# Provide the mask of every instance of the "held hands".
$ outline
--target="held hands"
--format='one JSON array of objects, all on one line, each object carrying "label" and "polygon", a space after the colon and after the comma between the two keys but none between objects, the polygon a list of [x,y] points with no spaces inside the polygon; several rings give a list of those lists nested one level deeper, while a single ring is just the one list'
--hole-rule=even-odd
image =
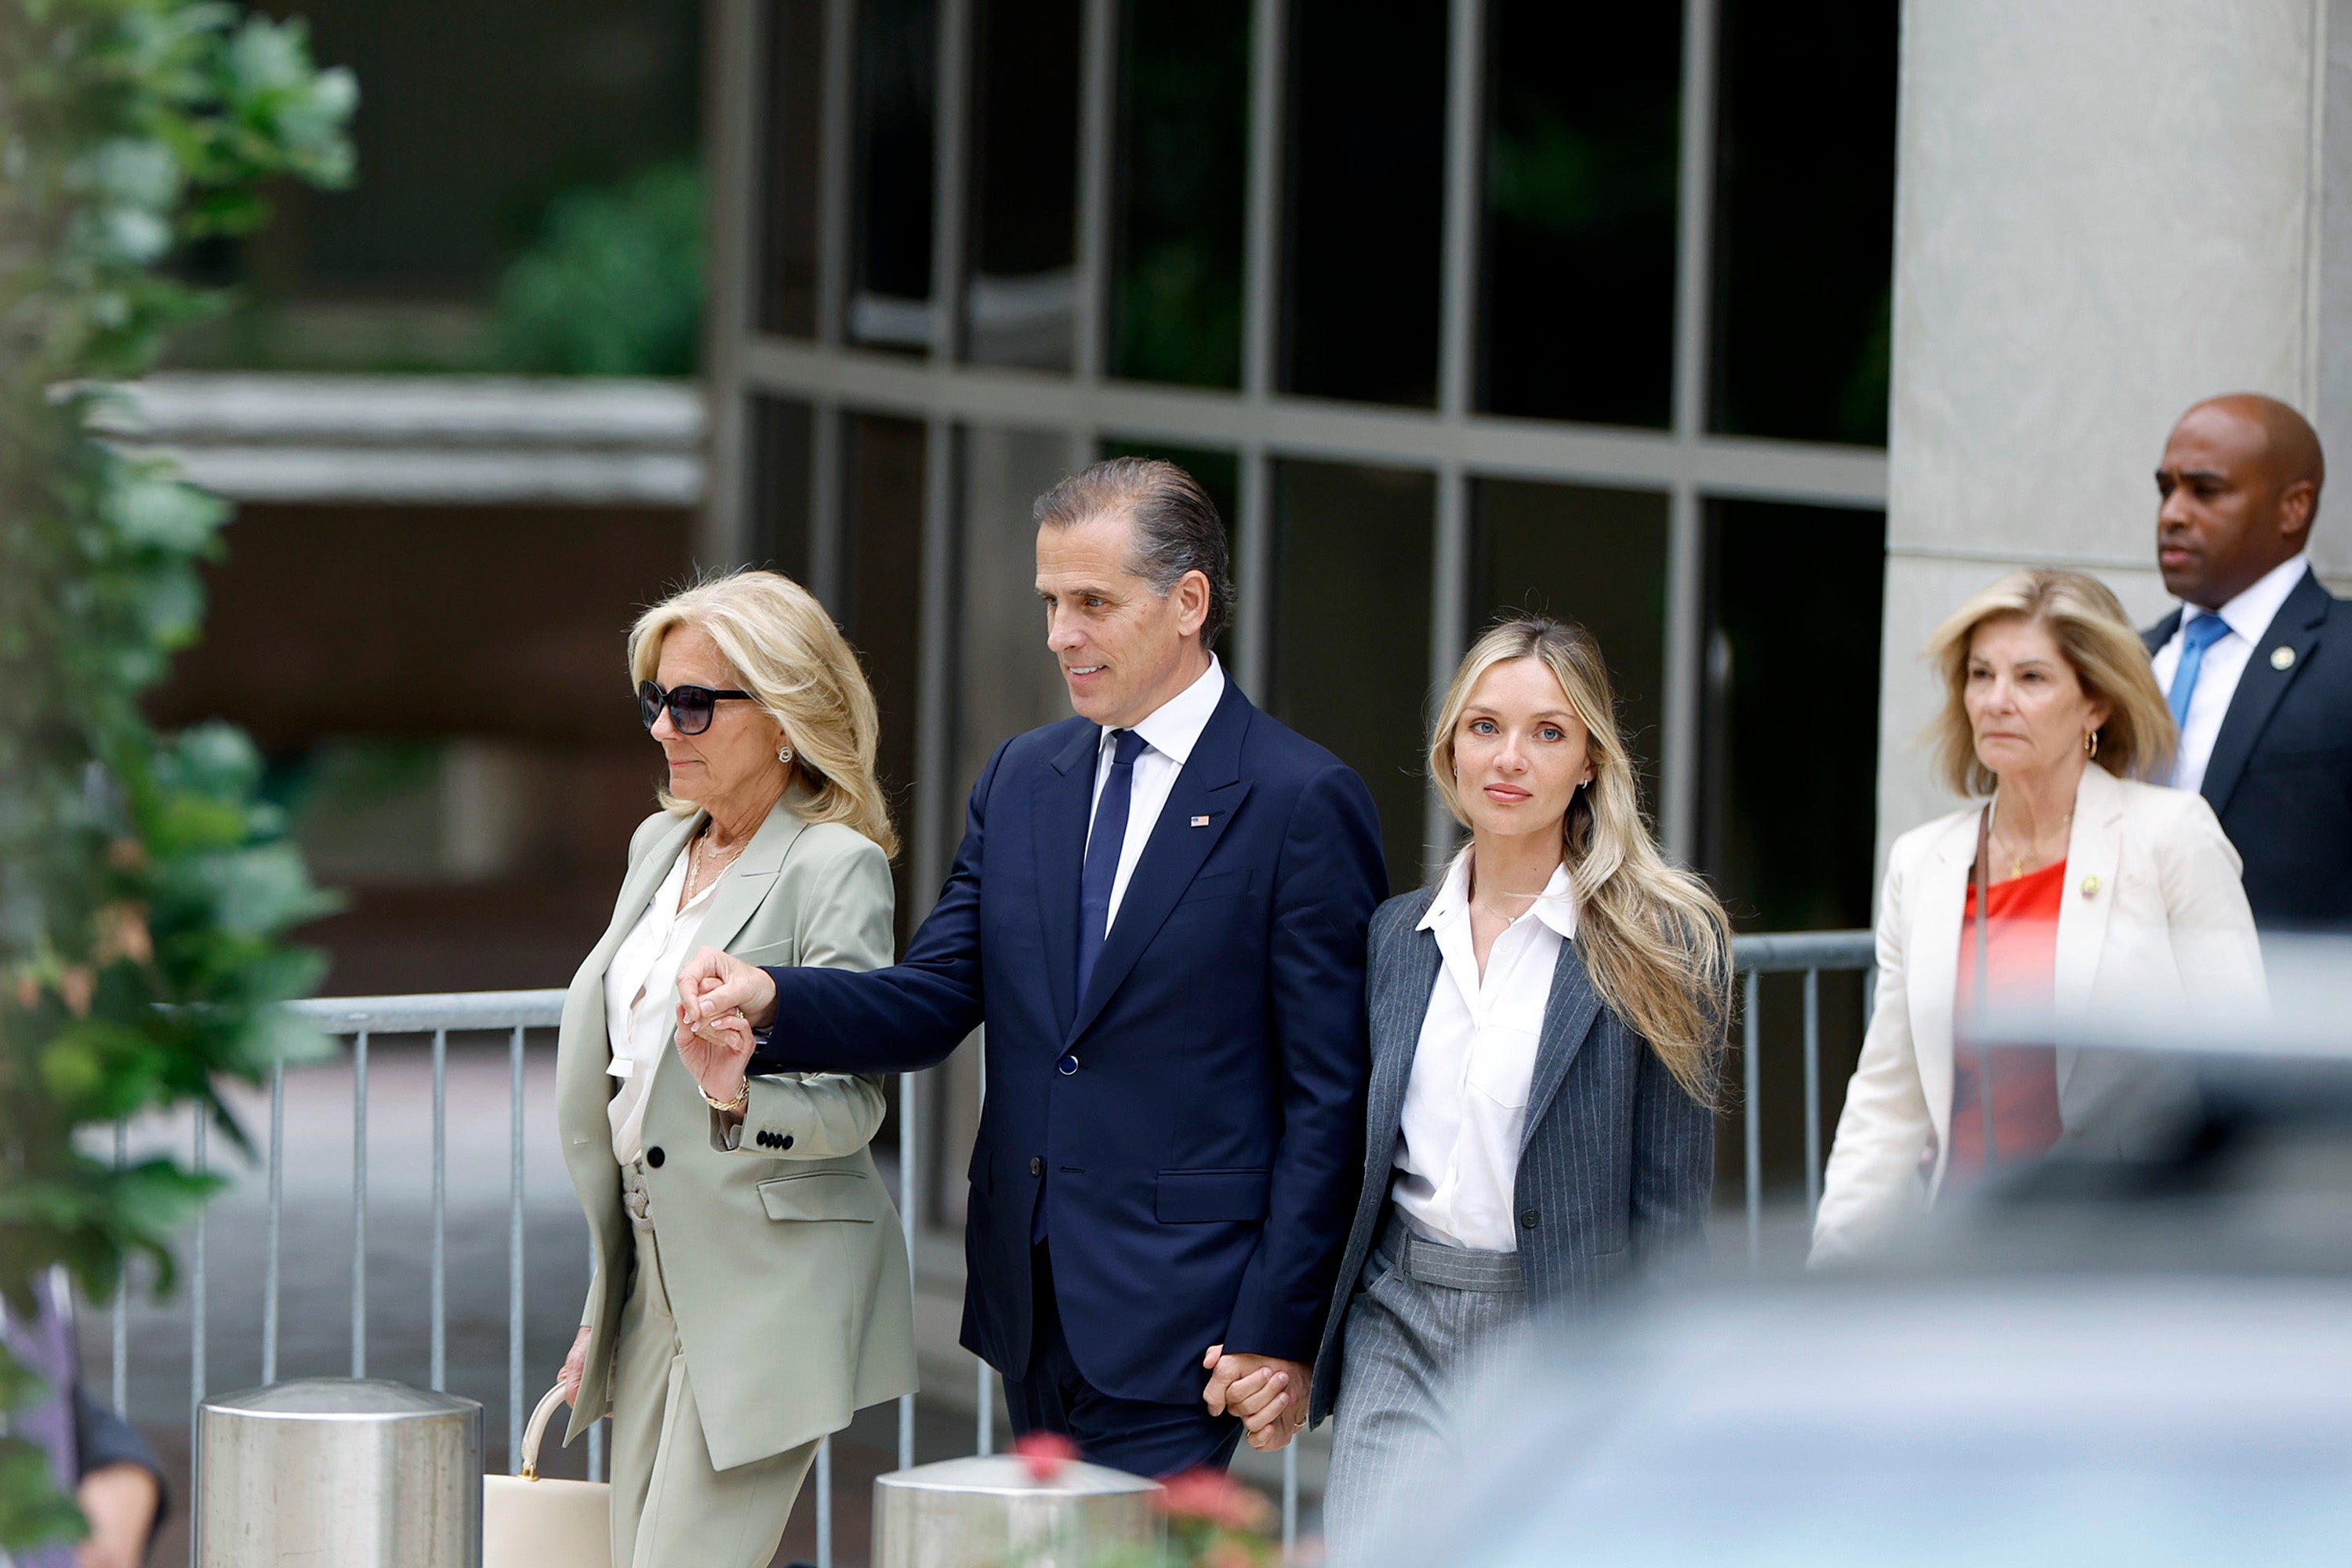
[{"label": "held hands", "polygon": [[1306,1426],[1312,1370],[1301,1363],[1242,1352],[1226,1353],[1222,1344],[1210,1346],[1202,1363],[1211,1373],[1203,1400],[1210,1415],[1231,1414],[1243,1419],[1250,1447],[1260,1452],[1275,1452],[1284,1447]]},{"label": "held hands", "polygon": [[677,978],[678,998],[675,1042],[682,1061],[709,1098],[723,1102],[736,1100],[743,1087],[754,1047],[753,1030],[773,1016],[775,996],[774,982],[761,970],[714,948],[704,948],[681,967]]},{"label": "held hands", "polygon": [[681,1060],[709,1100],[723,1103],[731,1102],[741,1094],[756,1042],[751,1026],[740,1012],[732,1010],[702,1019],[683,1000],[679,1005],[675,1044]]}]

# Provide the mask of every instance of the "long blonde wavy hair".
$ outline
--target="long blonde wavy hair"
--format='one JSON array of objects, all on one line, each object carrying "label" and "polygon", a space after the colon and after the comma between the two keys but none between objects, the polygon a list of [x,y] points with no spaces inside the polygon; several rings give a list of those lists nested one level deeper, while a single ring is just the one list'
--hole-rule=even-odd
[{"label": "long blonde wavy hair", "polygon": [[1729,926],[1719,902],[1701,879],[1666,861],[1642,814],[1634,769],[1618,727],[1612,687],[1598,641],[1580,624],[1527,616],[1494,626],[1466,654],[1451,682],[1435,723],[1428,757],[1433,782],[1454,817],[1469,826],[1454,778],[1454,742],[1465,710],[1480,679],[1496,664],[1532,657],[1549,668],[1586,732],[1592,782],[1573,794],[1563,821],[1564,856],[1576,903],[1577,948],[1601,999],[1647,1041],[1684,1090],[1702,1106],[1717,1106],[1732,990]]},{"label": "long blonde wavy hair", "polygon": [[[876,700],[856,656],[817,599],[793,579],[768,571],[742,571],[705,579],[644,612],[628,634],[627,657],[633,684],[656,679],[663,640],[674,629],[688,626],[709,637],[735,674],[735,680],[778,722],[794,751],[793,774],[807,787],[808,798],[793,801],[794,813],[807,823],[839,822],[867,837],[895,858],[899,845],[876,765],[879,724]],[[661,791],[660,804],[673,814],[690,815],[697,807]]]}]

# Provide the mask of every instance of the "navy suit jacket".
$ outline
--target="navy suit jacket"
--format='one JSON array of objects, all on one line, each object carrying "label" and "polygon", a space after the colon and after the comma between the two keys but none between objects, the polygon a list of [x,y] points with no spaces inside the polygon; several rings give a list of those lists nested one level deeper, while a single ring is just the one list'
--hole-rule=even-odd
[{"label": "navy suit jacket", "polygon": [[1080,1373],[1105,1394],[1168,1404],[1198,1399],[1208,1345],[1312,1363],[1358,1194],[1369,1066],[1364,984],[1366,927],[1385,889],[1376,812],[1363,781],[1333,755],[1262,713],[1230,682],[1151,830],[1082,999],[1074,995],[1081,867],[1091,810],[1100,727],[1076,718],[1013,738],[998,749],[971,791],[964,837],[940,899],[898,966],[873,972],[776,968],[777,1021],[753,1070],[908,1071],[938,1063],[984,1022],[986,1091],[970,1177],[963,1344],[1012,1378],[1026,1375],[1032,1348],[1032,1210],[1044,1195],[1062,1329]]},{"label": "navy suit jacket", "polygon": [[[2243,884],[2256,923],[2269,929],[2352,930],[2352,603],[2336,600],[2308,572],[2291,592],[2247,663],[2215,742],[2200,789],[2243,861]],[[2144,634],[2151,655],[2171,638],[2181,619],[2178,610]]]}]

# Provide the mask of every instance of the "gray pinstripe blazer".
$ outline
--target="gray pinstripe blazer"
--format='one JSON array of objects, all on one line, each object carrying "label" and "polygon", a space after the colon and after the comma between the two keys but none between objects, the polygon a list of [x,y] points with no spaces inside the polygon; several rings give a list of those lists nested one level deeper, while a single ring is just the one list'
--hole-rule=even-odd
[{"label": "gray pinstripe blazer", "polygon": [[[1532,1309],[1587,1310],[1616,1281],[1647,1269],[1665,1256],[1702,1244],[1714,1177],[1714,1118],[1684,1091],[1648,1045],[1599,999],[1574,943],[1564,945],[1546,1005],[1514,1188],[1520,1231],[1518,1255]],[[1385,1224],[1402,1105],[1428,1003],[1443,964],[1433,933],[1417,929],[1437,889],[1427,888],[1390,900],[1376,913],[1370,927],[1367,984],[1372,1061],[1363,1182],[1313,1376],[1310,1420],[1318,1423],[1332,1411],[1344,1370],[1344,1324],[1364,1263]]]}]

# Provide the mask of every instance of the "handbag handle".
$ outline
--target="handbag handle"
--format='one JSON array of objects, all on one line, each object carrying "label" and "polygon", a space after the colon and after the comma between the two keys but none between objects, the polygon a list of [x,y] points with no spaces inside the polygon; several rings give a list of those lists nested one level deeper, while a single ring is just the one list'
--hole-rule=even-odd
[{"label": "handbag handle", "polygon": [[521,1467],[517,1473],[523,1479],[532,1481],[538,1480],[538,1456],[545,1431],[555,1411],[562,1403],[562,1390],[560,1383],[542,1396],[527,1424],[520,1450]]}]

